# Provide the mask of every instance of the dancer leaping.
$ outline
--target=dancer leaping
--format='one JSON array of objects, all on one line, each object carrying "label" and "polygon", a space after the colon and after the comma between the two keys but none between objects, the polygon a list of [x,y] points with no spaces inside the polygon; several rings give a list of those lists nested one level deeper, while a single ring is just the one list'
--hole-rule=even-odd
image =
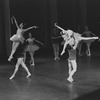
[{"label": "dancer leaping", "polygon": [[17,48],[20,43],[23,43],[24,40],[23,35],[25,32],[33,28],[37,28],[37,26],[33,26],[26,29],[23,29],[24,26],[22,22],[19,26],[18,26],[17,22],[14,16],[13,15],[13,19],[16,25],[17,29],[16,35],[15,33],[10,39],[13,43],[12,44],[12,50],[10,55],[8,59],[8,61],[11,61],[12,57],[13,59],[13,54],[14,54]]}]

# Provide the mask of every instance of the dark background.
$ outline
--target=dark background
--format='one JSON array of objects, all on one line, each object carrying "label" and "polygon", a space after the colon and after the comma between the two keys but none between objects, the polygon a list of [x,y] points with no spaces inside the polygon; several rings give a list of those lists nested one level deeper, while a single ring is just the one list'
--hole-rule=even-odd
[{"label": "dark background", "polygon": [[[6,23],[6,19],[11,20],[9,19],[13,16],[12,15],[16,17],[18,24],[22,23],[20,22],[26,23],[25,28],[30,27],[28,26],[36,25],[40,27],[37,29],[30,30],[30,32],[32,32],[34,37],[38,40],[44,43],[44,45],[41,50],[41,53],[42,55],[45,50],[45,55],[53,52],[52,50],[52,46],[50,37],[52,33],[52,22],[52,17],[54,17],[53,21],[57,21],[59,26],[64,27],[62,28],[66,29],[68,28],[73,30],[74,31],[78,31],[79,29],[81,34],[84,30],[84,26],[86,25],[89,27],[89,31],[90,30],[98,36],[100,36],[100,23],[99,25],[100,17],[100,0],[55,0],[56,2],[56,6],[53,6],[53,8],[54,10],[51,10],[53,1],[54,0],[7,0],[1,0],[0,3],[0,54],[2,58],[8,57],[9,54],[11,49],[11,44],[9,40],[9,37],[14,34],[15,34],[16,30],[16,26],[13,24],[12,26],[11,22]],[[99,44],[96,40],[93,44],[92,49],[94,51],[99,51],[100,49],[100,42]],[[7,10],[6,6],[9,7],[9,15]],[[58,10],[56,12],[55,8],[56,9]],[[53,12],[53,15],[50,13]],[[57,16],[56,18],[55,15],[56,14]],[[8,29],[8,25],[9,27],[9,29]],[[8,31],[9,34],[7,34]],[[7,15],[8,17],[5,16]],[[5,28],[6,26],[7,28]]]}]

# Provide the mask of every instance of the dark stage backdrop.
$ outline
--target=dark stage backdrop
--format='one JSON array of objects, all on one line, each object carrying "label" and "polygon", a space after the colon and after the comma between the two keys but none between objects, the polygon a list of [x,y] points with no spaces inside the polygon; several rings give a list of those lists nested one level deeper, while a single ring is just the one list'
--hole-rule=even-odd
[{"label": "dark stage backdrop", "polygon": [[[15,16],[19,24],[22,22],[26,23],[25,28],[30,26],[35,25],[39,26],[39,28],[30,30],[30,32],[32,32],[34,37],[45,44],[45,46],[43,47],[46,51],[48,48],[50,52],[54,52],[50,49],[52,49],[52,46],[50,37],[52,33],[52,25],[53,23],[54,22],[57,21],[59,25],[65,29],[69,28],[75,31],[78,31],[83,32],[84,30],[84,26],[87,25],[88,25],[89,29],[97,35],[99,36],[100,34],[100,23],[99,25],[100,17],[100,0],[0,0],[0,48],[0,55],[7,54],[5,55],[9,55],[9,51],[11,46],[8,38],[16,32],[16,28],[14,24],[12,24],[9,22],[12,15]],[[95,45],[96,44],[98,48],[99,46],[96,41]],[[10,33],[8,34],[5,32],[9,31]],[[10,12],[10,16],[9,14]],[[51,21],[53,20],[53,22]],[[7,26],[6,24],[7,22]],[[57,4],[54,4],[55,3]]]},{"label": "dark stage backdrop", "polygon": [[10,36],[11,38],[11,34],[10,19],[10,13],[9,4],[9,0],[0,0],[0,60],[5,59],[6,59],[6,58],[10,52],[11,48],[11,44],[9,40]]}]

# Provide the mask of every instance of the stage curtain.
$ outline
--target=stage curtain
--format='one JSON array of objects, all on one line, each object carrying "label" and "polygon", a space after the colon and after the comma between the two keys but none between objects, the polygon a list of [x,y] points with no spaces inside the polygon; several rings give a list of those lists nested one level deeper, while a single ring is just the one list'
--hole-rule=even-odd
[{"label": "stage curtain", "polygon": [[76,31],[78,30],[78,32],[80,27],[82,31],[83,29],[84,31],[84,26],[88,25],[87,24],[87,5],[86,7],[87,3],[86,5],[86,0],[72,0],[73,2],[73,26]]},{"label": "stage curtain", "polygon": [[54,24],[55,22],[58,23],[58,19],[57,10],[57,1],[55,0],[51,0],[50,2],[51,14],[51,33],[54,27]]},{"label": "stage curtain", "polygon": [[11,43],[9,39],[11,36],[10,20],[10,13],[9,4],[9,0],[0,0],[0,54],[1,56],[5,56],[5,57],[9,55],[11,50]]},{"label": "stage curtain", "polygon": [[87,26],[87,5],[86,0],[79,0],[80,8],[80,16],[83,29],[84,31],[84,27]]}]

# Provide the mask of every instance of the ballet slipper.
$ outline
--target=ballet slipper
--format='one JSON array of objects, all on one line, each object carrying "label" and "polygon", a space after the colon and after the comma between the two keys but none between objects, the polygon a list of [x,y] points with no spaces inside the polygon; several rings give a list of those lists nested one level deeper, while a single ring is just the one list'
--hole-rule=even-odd
[{"label": "ballet slipper", "polygon": [[30,74],[29,74],[25,77],[28,78],[32,75]]},{"label": "ballet slipper", "polygon": [[57,60],[56,56],[54,59],[55,60]]},{"label": "ballet slipper", "polygon": [[73,82],[73,78],[67,78],[67,79],[71,84]]},{"label": "ballet slipper", "polygon": [[12,79],[16,76],[14,75],[12,75],[9,79],[11,80]]},{"label": "ballet slipper", "polygon": [[8,61],[12,61],[10,60],[14,57],[10,56],[8,59]]}]

